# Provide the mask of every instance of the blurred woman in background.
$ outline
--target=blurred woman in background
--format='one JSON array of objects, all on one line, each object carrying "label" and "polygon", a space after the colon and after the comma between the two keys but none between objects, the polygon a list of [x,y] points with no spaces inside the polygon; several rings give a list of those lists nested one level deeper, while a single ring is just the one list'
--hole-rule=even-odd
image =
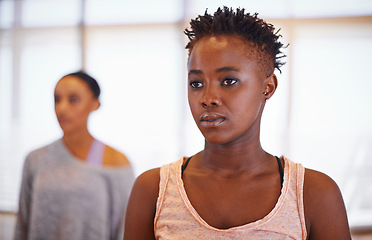
[{"label": "blurred woman in background", "polygon": [[99,99],[100,88],[96,80],[84,72],[77,72],[66,75],[60,79],[55,88],[55,112],[60,126],[63,131],[63,137],[52,143],[30,153],[27,157],[24,164],[16,228],[15,239],[64,239],[68,240],[95,239],[122,239],[123,235],[124,217],[130,192],[134,179],[132,167],[125,155],[94,138],[89,132],[87,124],[90,113],[98,109],[100,105]]}]

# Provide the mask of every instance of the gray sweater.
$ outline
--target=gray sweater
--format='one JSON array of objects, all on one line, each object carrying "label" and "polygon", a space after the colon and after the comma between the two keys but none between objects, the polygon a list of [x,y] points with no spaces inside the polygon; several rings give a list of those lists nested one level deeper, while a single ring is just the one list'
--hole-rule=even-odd
[{"label": "gray sweater", "polygon": [[124,217],[130,192],[134,181],[134,176],[132,167],[114,168],[91,165],[80,161],[70,154],[61,138],[51,144],[30,153],[27,157],[24,164],[17,221],[15,235],[15,239],[62,240],[88,240],[123,239]]}]

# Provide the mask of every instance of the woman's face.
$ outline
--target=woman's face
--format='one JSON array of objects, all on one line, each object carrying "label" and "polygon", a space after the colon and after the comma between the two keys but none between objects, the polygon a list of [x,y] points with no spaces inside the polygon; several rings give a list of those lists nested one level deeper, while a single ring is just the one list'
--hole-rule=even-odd
[{"label": "woman's face", "polygon": [[204,136],[207,142],[219,144],[224,144],[246,139],[259,134],[259,130],[260,120],[265,102],[265,96],[263,93],[266,87],[266,77],[255,59],[255,48],[237,37],[224,36],[206,37],[198,41],[194,46],[188,61],[188,100],[193,117],[198,127]]},{"label": "woman's face", "polygon": [[87,83],[75,76],[66,76],[61,79],[57,84],[55,90],[54,97],[55,95],[55,110],[58,121],[65,135],[66,134],[76,132],[78,132],[87,128],[87,121],[90,113],[95,110],[99,107],[99,103],[98,99],[94,97],[92,92]]}]

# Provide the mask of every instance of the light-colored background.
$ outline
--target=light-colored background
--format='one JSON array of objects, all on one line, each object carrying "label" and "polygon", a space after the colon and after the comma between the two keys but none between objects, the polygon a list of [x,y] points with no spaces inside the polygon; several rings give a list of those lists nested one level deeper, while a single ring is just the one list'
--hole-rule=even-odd
[{"label": "light-colored background", "polygon": [[230,7],[243,7],[250,13],[258,12],[260,16],[281,29],[282,41],[290,44],[285,52],[288,56],[281,75],[278,71],[279,87],[274,97],[268,101],[263,118],[261,139],[265,150],[278,155],[283,154],[307,167],[321,171],[332,177],[339,185],[344,197],[352,230],[372,229],[372,151],[372,78],[370,73],[372,64],[372,0],[260,0],[223,1],[215,0],[54,0],[0,0],[0,213],[0,239],[7,239],[12,235],[13,217],[16,212],[23,161],[29,152],[61,137],[61,132],[54,114],[53,91],[56,83],[62,75],[83,68],[97,79],[102,89],[101,108],[90,117],[89,128],[95,137],[125,153],[131,161],[137,175],[146,170],[174,161],[184,155],[192,155],[203,148],[203,139],[191,117],[186,100],[186,38],[182,32],[191,18],[203,13],[207,7],[211,13],[224,4]]}]

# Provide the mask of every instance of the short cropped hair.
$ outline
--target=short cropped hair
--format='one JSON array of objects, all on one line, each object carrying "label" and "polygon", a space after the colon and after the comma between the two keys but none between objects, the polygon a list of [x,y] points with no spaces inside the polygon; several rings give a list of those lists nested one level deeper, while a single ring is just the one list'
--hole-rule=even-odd
[{"label": "short cropped hair", "polygon": [[280,67],[285,64],[281,59],[286,56],[282,52],[283,44],[277,40],[282,36],[278,34],[280,29],[275,32],[274,26],[257,17],[258,13],[253,14],[245,13],[245,9],[236,8],[236,12],[231,8],[225,6],[221,9],[220,7],[213,15],[207,13],[208,8],[203,16],[199,15],[196,19],[192,19],[190,23],[191,30],[186,28],[184,32],[189,39],[186,49],[189,49],[189,57],[196,42],[204,37],[208,37],[222,35],[236,35],[249,42],[254,44],[257,50],[262,53],[260,57],[264,57],[264,63],[269,66],[263,66],[270,75],[276,67],[281,72]]},{"label": "short cropped hair", "polygon": [[83,71],[77,71],[79,72],[75,72],[65,75],[68,76],[73,76],[77,77],[87,83],[92,92],[94,97],[98,99],[101,91],[97,81],[92,77],[85,72]]}]

